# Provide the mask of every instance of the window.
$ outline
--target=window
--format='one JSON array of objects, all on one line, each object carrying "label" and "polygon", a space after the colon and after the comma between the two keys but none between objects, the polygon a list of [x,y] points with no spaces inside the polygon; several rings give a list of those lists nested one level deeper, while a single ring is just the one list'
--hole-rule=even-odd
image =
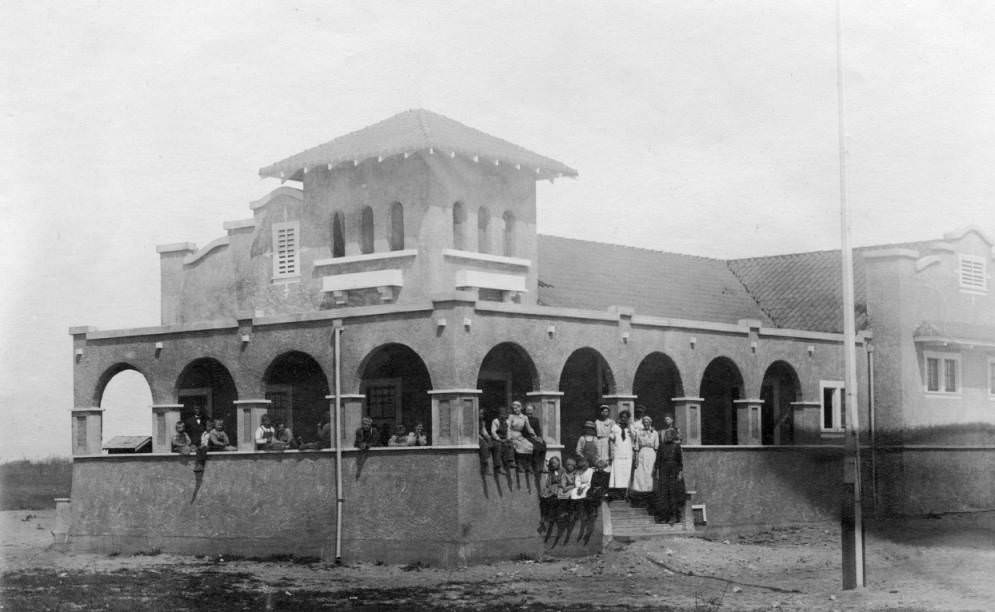
[{"label": "window", "polygon": [[846,423],[845,398],[845,389],[842,381],[820,381],[821,399],[822,425],[822,431],[841,432],[845,430]]},{"label": "window", "polygon": [[992,399],[995,399],[995,357],[990,357],[988,360],[988,384],[989,394]]},{"label": "window", "polygon": [[513,213],[507,211],[503,216],[504,223],[503,242],[503,254],[510,257],[514,255],[514,250],[515,246],[514,239],[515,219]]},{"label": "window", "polygon": [[400,202],[394,202],[390,208],[390,250],[394,251],[403,250],[405,241],[404,230],[404,224],[403,207]]},{"label": "window", "polygon": [[299,227],[297,222],[273,223],[272,229],[273,235],[273,274],[275,278],[295,277],[299,275]]},{"label": "window", "polygon": [[478,229],[478,251],[482,253],[489,253],[490,249],[489,230],[490,214],[487,208],[481,207],[478,211],[477,227]]},{"label": "window", "polygon": [[361,253],[368,254],[374,252],[374,220],[372,208],[368,206],[362,209],[361,216]]},{"label": "window", "polygon": [[960,288],[975,291],[987,291],[987,284],[985,259],[981,257],[961,254],[959,259],[960,263],[959,274],[959,280]]},{"label": "window", "polygon": [[464,205],[460,202],[455,202],[453,206],[453,244],[455,249],[460,250],[465,250],[465,241],[464,234],[465,230],[466,214]]},{"label": "window", "polygon": [[333,258],[339,257],[343,257],[345,253],[344,222],[344,214],[340,211],[333,213],[331,232],[331,252]]},{"label": "window", "polygon": [[925,372],[925,391],[929,393],[940,393],[955,394],[960,392],[960,355],[955,353],[924,352]]}]

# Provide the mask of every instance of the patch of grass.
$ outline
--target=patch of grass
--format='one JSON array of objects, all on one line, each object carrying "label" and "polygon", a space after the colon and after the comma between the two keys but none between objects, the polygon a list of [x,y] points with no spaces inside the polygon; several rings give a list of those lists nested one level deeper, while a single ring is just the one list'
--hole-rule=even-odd
[{"label": "patch of grass", "polygon": [[44,460],[21,460],[0,464],[0,510],[37,510],[54,508],[54,498],[70,496],[72,477],[72,461],[67,458],[52,458]]}]

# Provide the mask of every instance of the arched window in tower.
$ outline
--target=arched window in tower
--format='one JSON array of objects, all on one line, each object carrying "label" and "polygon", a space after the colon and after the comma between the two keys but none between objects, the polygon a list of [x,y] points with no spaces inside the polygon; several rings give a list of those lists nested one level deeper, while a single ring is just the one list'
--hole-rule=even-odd
[{"label": "arched window in tower", "polygon": [[490,221],[490,214],[487,208],[481,207],[478,211],[477,225],[478,235],[478,251],[482,253],[490,253],[489,223]]},{"label": "arched window in tower", "polygon": [[462,202],[458,201],[454,203],[452,212],[453,220],[453,245],[455,250],[465,250],[465,240],[464,236],[465,230],[466,215],[465,208]]},{"label": "arched window in tower", "polygon": [[390,234],[389,247],[391,251],[403,250],[405,245],[405,238],[403,205],[399,202],[393,202],[390,208]]},{"label": "arched window in tower", "polygon": [[339,257],[343,257],[345,253],[344,222],[344,216],[341,211],[337,211],[332,215],[331,234],[331,253],[333,258]]},{"label": "arched window in tower", "polygon": [[515,218],[512,212],[506,211],[503,216],[504,225],[503,232],[503,254],[509,257],[514,255],[515,245]]},{"label": "arched window in tower", "polygon": [[361,253],[368,254],[374,252],[374,218],[372,208],[367,206],[362,209],[361,216]]}]

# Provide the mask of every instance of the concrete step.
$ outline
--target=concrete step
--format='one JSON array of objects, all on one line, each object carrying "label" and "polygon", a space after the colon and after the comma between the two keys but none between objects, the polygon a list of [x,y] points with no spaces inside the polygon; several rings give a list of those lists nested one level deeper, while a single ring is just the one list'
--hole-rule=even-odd
[{"label": "concrete step", "polygon": [[606,535],[616,538],[662,536],[673,536],[694,533],[694,525],[688,516],[685,521],[677,524],[658,524],[652,515],[648,513],[646,508],[633,508],[623,500],[617,500],[604,504],[606,521],[605,530]]}]

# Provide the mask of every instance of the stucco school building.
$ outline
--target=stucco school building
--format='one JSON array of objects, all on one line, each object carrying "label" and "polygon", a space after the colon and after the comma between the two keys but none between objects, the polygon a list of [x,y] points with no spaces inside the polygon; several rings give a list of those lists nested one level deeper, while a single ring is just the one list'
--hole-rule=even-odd
[{"label": "stucco school building", "polygon": [[[571,453],[583,424],[605,402],[616,412],[643,405],[656,423],[673,413],[685,437],[686,476],[702,529],[831,519],[840,507],[844,423],[840,254],[832,251],[736,260],[721,260],[541,235],[536,232],[536,182],[578,175],[568,166],[434,113],[413,109],[265,167],[259,173],[282,184],[250,206],[252,217],[223,223],[224,235],[201,247],[188,243],[161,245],[162,321],[158,327],[114,330],[74,327],[73,484],[68,537],[78,550],[125,551],[148,549],[195,553],[332,555],[338,498],[342,498],[341,535],[344,558],[453,564],[541,551],[535,486],[523,478],[481,476],[477,432],[480,418],[517,399],[534,404],[551,452]],[[878,514],[995,508],[995,319],[991,237],[969,228],[927,242],[858,249],[855,254],[858,369],[866,506]],[[101,397],[110,379],[127,369],[139,372],[149,384],[154,404],[147,407],[152,454],[103,454]],[[262,414],[280,415],[304,440],[315,439],[317,424],[335,408],[334,379],[341,380],[343,487],[336,491],[334,451],[255,452],[252,437]],[[193,473],[192,460],[169,453],[174,423],[196,408],[224,420],[240,451],[212,454],[203,473]],[[384,430],[424,423],[432,446],[375,449],[363,457],[352,447],[353,434],[365,414]],[[566,545],[564,552],[591,550],[613,531],[609,511],[591,542]],[[342,328],[341,358],[335,363],[332,335]]]}]

